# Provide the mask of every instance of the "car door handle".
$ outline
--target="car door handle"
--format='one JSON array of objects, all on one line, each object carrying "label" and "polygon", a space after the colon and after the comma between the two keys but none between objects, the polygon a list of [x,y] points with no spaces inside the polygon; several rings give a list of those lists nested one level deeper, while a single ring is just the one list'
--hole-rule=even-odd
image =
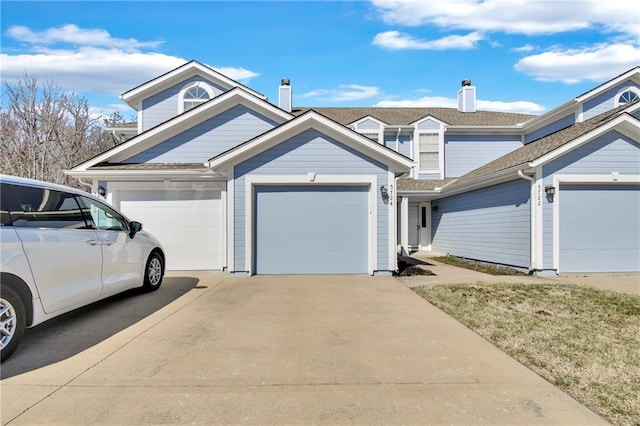
[{"label": "car door handle", "polygon": [[88,240],[86,241],[89,245],[93,246],[101,244],[101,242],[100,241],[92,240]]}]

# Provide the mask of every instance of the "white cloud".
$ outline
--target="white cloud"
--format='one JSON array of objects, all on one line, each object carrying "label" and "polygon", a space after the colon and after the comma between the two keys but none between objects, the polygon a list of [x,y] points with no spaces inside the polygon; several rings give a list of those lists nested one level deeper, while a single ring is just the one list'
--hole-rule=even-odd
[{"label": "white cloud", "polygon": [[[4,53],[0,54],[0,71],[3,80],[12,83],[22,79],[25,73],[42,81],[50,81],[58,86],[79,93],[91,92],[115,96],[167,72],[187,62],[184,58],[168,55],[154,51],[143,51],[160,43],[154,42],[112,38],[106,31],[97,29],[81,29],[74,25],[35,32],[26,27],[13,27],[9,30],[12,36],[26,43],[33,43],[27,52],[18,54]],[[260,74],[243,68],[211,66],[232,79],[245,83]]]},{"label": "white cloud", "polygon": [[[544,106],[528,101],[516,101],[510,102],[479,100],[477,102],[477,109],[484,111],[511,112],[514,113],[539,114],[547,110]],[[457,108],[457,99],[444,97],[428,96],[412,100],[398,100],[400,101],[385,100],[381,101],[374,105],[376,107],[430,107]]]},{"label": "white cloud", "polygon": [[337,89],[317,89],[297,96],[300,98],[311,98],[316,97],[322,100],[336,102],[361,100],[378,96],[380,92],[379,88],[374,86],[365,86],[353,84],[342,84],[344,85],[339,85]]},{"label": "white cloud", "polygon": [[7,35],[17,40],[37,45],[49,45],[61,43],[82,46],[95,46],[124,49],[155,48],[162,44],[162,41],[151,41],[143,42],[133,39],[121,39],[112,37],[105,29],[84,29],[72,24],[68,24],[55,28],[50,28],[40,32],[36,32],[25,26],[12,26],[7,31]]},{"label": "white cloud", "polygon": [[433,25],[448,29],[460,29],[491,32],[501,32],[523,34],[550,34],[599,27],[633,36],[640,34],[638,22],[638,10],[636,2],[629,1],[576,0],[568,1],[546,0],[452,0],[371,0],[387,23],[410,26]]},{"label": "white cloud", "polygon": [[607,80],[616,74],[621,73],[638,65],[640,61],[640,47],[623,44],[613,44],[609,45],[599,45],[584,49],[569,49],[565,50],[557,49],[526,57],[518,61],[514,67],[518,71],[528,74],[541,81],[560,81],[566,83],[576,83],[584,80],[599,81]]},{"label": "white cloud", "polygon": [[371,44],[388,49],[395,50],[404,50],[408,49],[419,50],[435,50],[458,49],[471,49],[476,47],[478,41],[483,39],[482,33],[474,32],[464,35],[451,35],[435,40],[425,40],[417,39],[407,34],[396,31],[387,31],[376,35]]},{"label": "white cloud", "polygon": [[534,50],[535,50],[534,46],[530,45],[531,44],[527,44],[525,45],[511,49],[514,52],[530,52]]}]

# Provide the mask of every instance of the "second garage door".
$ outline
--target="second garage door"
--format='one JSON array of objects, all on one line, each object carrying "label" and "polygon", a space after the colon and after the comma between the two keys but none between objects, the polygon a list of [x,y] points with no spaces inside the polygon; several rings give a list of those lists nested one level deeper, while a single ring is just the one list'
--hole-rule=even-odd
[{"label": "second garage door", "polygon": [[255,203],[254,245],[255,255],[255,273],[261,274],[368,274],[369,242],[369,191],[367,186],[290,186],[284,187],[260,186],[256,188]]},{"label": "second garage door", "polygon": [[640,270],[640,187],[636,185],[560,185],[560,221],[559,226],[560,236],[559,240],[560,250],[560,272],[623,272]]},{"label": "second garage door", "polygon": [[160,190],[130,191],[118,190],[118,195],[121,211],[130,218],[143,223],[143,229],[148,231],[159,239],[167,253],[167,270],[222,270],[223,253],[222,246],[222,210],[221,191],[214,189],[167,191]]}]

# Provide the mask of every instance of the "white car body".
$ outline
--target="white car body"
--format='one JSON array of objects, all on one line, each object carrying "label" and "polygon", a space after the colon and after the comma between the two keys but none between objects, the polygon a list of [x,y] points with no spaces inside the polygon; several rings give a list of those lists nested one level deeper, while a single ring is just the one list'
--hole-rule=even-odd
[{"label": "white car body", "polygon": [[[11,287],[20,295],[26,312],[25,327],[32,327],[54,317],[129,289],[143,286],[152,291],[160,286],[165,263],[164,251],[158,239],[143,230],[136,231],[138,224],[116,211],[103,200],[83,191],[59,185],[4,175],[0,175],[3,224],[0,228],[0,277],[2,288]],[[27,206],[14,194],[24,191],[43,195],[37,212],[32,205]],[[15,349],[3,350],[11,339],[0,340],[3,360]],[[0,339],[13,332],[3,326],[0,330]],[[45,204],[58,205],[58,210],[48,212]],[[152,258],[156,259],[155,272],[149,269]],[[85,218],[84,226],[74,225],[79,219]],[[7,297],[2,296],[2,309],[7,303]],[[156,274],[149,282],[149,272]],[[4,323],[8,319],[3,316],[0,320]]]}]

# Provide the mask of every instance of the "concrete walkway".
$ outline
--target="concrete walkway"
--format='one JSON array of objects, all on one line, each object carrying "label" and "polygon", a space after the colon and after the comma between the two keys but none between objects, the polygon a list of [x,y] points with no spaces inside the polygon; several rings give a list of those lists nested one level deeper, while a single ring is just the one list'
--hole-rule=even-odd
[{"label": "concrete walkway", "polygon": [[[519,424],[607,424],[601,418],[418,296],[395,278],[359,276],[286,276],[231,278],[223,274],[189,274],[199,281],[178,298],[114,334],[82,350],[35,369],[21,368],[20,349],[6,365],[13,373],[1,381],[2,424],[144,424],[246,424],[250,425],[353,424]],[[82,327],[86,322],[97,328],[92,320],[93,310],[85,310],[72,331],[64,322],[55,325],[82,336],[88,334]],[[183,276],[172,274],[156,294],[170,291]],[[144,295],[131,302],[132,315],[155,295]],[[100,310],[101,316],[118,315],[118,311]],[[112,304],[108,309],[116,309],[125,301]],[[57,351],[54,340],[48,350]]]},{"label": "concrete walkway", "polygon": [[424,251],[412,254],[411,259],[422,268],[427,269],[436,274],[432,276],[423,276],[401,277],[401,281],[409,287],[430,286],[445,284],[507,283],[538,284],[566,284],[585,285],[603,289],[635,295],[640,295],[640,273],[603,273],[581,274],[562,274],[558,276],[548,276],[544,277],[538,276],[496,276],[450,265],[434,260],[439,254]]}]

